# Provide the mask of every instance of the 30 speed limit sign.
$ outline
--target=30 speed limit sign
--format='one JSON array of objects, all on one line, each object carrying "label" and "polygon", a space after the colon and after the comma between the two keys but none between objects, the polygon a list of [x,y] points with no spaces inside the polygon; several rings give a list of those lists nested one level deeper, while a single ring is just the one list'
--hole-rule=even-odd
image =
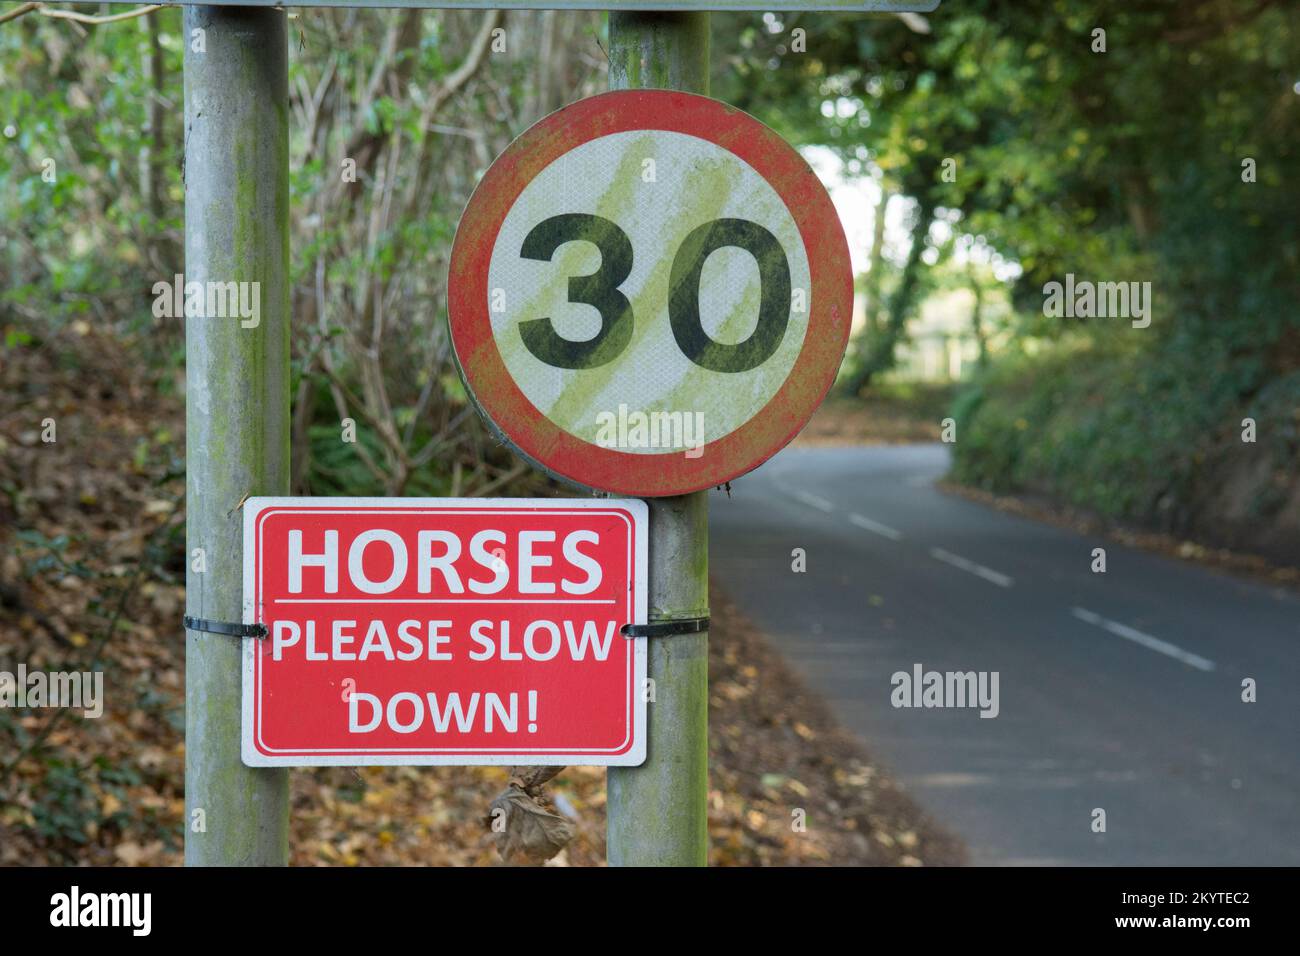
[{"label": "30 speed limit sign", "polygon": [[671,90],[609,92],[578,102],[543,119],[512,143],[488,170],[462,216],[450,260],[449,311],[453,345],[468,391],[498,432],[527,458],[554,475],[588,488],[640,496],[678,495],[718,485],[758,466],[796,435],[825,395],[843,357],[851,322],[852,280],[846,241],[833,205],[817,177],[794,149],[756,119],[713,99]]}]

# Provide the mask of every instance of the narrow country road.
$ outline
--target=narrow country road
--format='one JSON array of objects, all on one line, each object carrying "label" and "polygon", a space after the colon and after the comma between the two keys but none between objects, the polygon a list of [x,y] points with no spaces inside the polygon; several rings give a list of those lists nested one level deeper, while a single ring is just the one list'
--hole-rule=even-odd
[{"label": "narrow country road", "polygon": [[[1300,865],[1300,598],[1283,591],[1013,516],[938,491],[932,484],[947,471],[947,448],[926,446],[789,449],[734,485],[730,501],[714,494],[711,505],[711,568],[717,580],[934,818],[968,843],[974,864]],[[982,719],[977,708],[894,708],[891,675],[923,666],[924,671],[998,671],[998,716]],[[1106,548],[1107,573],[1092,573],[1092,549]],[[1241,700],[1246,677],[1257,682],[1257,703]],[[806,553],[806,572],[791,570],[796,547]],[[1094,809],[1105,810],[1105,833],[1093,832]]]}]

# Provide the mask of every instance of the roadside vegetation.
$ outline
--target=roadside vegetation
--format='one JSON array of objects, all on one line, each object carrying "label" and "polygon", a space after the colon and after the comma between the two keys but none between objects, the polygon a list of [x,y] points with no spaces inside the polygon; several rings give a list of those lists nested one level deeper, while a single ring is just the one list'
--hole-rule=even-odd
[{"label": "roadside vegetation", "polygon": [[[953,477],[975,488],[1043,496],[1111,517],[1296,561],[1300,523],[1300,195],[1292,172],[1300,166],[1300,33],[1294,14],[1279,0],[1167,3],[971,0],[945,4],[922,22],[894,31],[862,18],[830,34],[812,17],[772,16],[724,90],[765,117],[771,102],[787,135],[834,150],[849,175],[868,181],[901,227],[875,230],[859,286],[866,309],[838,383],[842,394],[872,402],[889,381],[924,302],[963,283],[975,294],[969,321],[982,361],[968,364],[948,414],[957,420]],[[1050,303],[1052,285],[1077,282],[1122,284],[1131,299],[1119,315]],[[807,30],[807,52],[796,52],[791,32]]]}]

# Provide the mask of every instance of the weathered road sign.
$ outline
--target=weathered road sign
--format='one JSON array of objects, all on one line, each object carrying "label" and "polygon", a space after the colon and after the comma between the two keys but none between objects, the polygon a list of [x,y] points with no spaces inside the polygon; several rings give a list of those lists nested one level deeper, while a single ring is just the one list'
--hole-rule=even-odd
[{"label": "weathered road sign", "polygon": [[544,118],[512,143],[485,174],[461,218],[450,261],[449,312],[453,345],[469,392],[499,433],[537,466],[578,485],[621,494],[652,496],[683,494],[721,484],[764,462],[796,434],[828,391],[843,356],[851,321],[852,279],[845,236],[826,190],[798,153],[775,133],[743,112],[706,97],[666,90],[627,90],[590,97]]},{"label": "weathered road sign", "polygon": [[264,623],[268,636],[244,641],[242,758],[247,765],[536,764],[637,765],[645,760],[645,638],[625,638],[621,626],[646,621],[647,505],[634,500],[251,498],[244,505],[244,623]]}]

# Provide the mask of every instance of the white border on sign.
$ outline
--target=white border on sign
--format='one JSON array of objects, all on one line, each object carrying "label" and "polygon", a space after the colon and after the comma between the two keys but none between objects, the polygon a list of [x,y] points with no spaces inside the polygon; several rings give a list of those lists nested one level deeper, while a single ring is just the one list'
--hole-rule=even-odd
[{"label": "white border on sign", "polygon": [[[648,618],[648,506],[642,499],[406,498],[342,497],[253,497],[244,501],[243,568],[243,624],[259,623],[260,584],[255,573],[260,546],[258,519],[267,510],[291,510],[303,513],[337,512],[349,509],[417,513],[431,509],[479,513],[518,513],[522,511],[574,512],[623,510],[633,515],[630,558],[633,565],[632,623],[645,624]],[[392,754],[396,748],[384,747],[382,755],[372,755],[363,747],[350,754],[334,749],[320,755],[300,752],[279,756],[260,752],[254,742],[258,638],[243,638],[242,679],[241,758],[246,766],[436,766],[519,765],[638,766],[646,758],[647,708],[642,690],[647,676],[647,637],[635,638],[628,703],[633,731],[632,747],[622,754],[531,752],[525,749],[503,752],[479,750],[434,754],[419,752]],[[371,598],[366,603],[381,603]]]},{"label": "white border on sign", "polygon": [[[273,748],[262,737],[261,711],[257,705],[262,700],[263,672],[254,646],[254,742],[258,753],[264,756],[359,754],[371,754],[378,748],[386,754],[418,754],[432,749],[427,747],[341,748]],[[366,597],[359,599],[327,599],[279,600],[275,603],[328,604],[495,604],[615,604],[614,599],[557,599],[535,598],[501,600],[484,597],[469,599],[387,599]],[[376,513],[374,508],[350,509],[346,507],[286,508],[272,506],[262,509],[254,520],[255,550],[255,592],[261,598],[264,563],[256,560],[263,552],[263,519],[278,512],[299,515],[339,515]],[[554,748],[464,748],[442,747],[433,749],[449,754],[534,753],[544,755],[556,752]],[[439,515],[498,515],[519,514],[519,509],[486,507],[475,509],[445,507],[438,510]],[[629,733],[635,729],[635,715],[632,705],[635,683],[635,647],[633,656],[628,659],[628,693],[625,717]],[[629,752],[629,740],[627,734],[618,745],[608,748],[574,748],[573,754],[599,755],[607,753],[613,755]],[[627,515],[619,512],[618,517],[629,526],[627,562],[632,567],[635,557],[635,524],[627,520]],[[424,508],[386,508],[380,510],[383,515],[419,515],[428,513]],[[556,515],[576,515],[587,509],[547,508]],[[629,610],[635,613],[634,598],[628,598]],[[609,508],[610,512],[625,510]]]}]

